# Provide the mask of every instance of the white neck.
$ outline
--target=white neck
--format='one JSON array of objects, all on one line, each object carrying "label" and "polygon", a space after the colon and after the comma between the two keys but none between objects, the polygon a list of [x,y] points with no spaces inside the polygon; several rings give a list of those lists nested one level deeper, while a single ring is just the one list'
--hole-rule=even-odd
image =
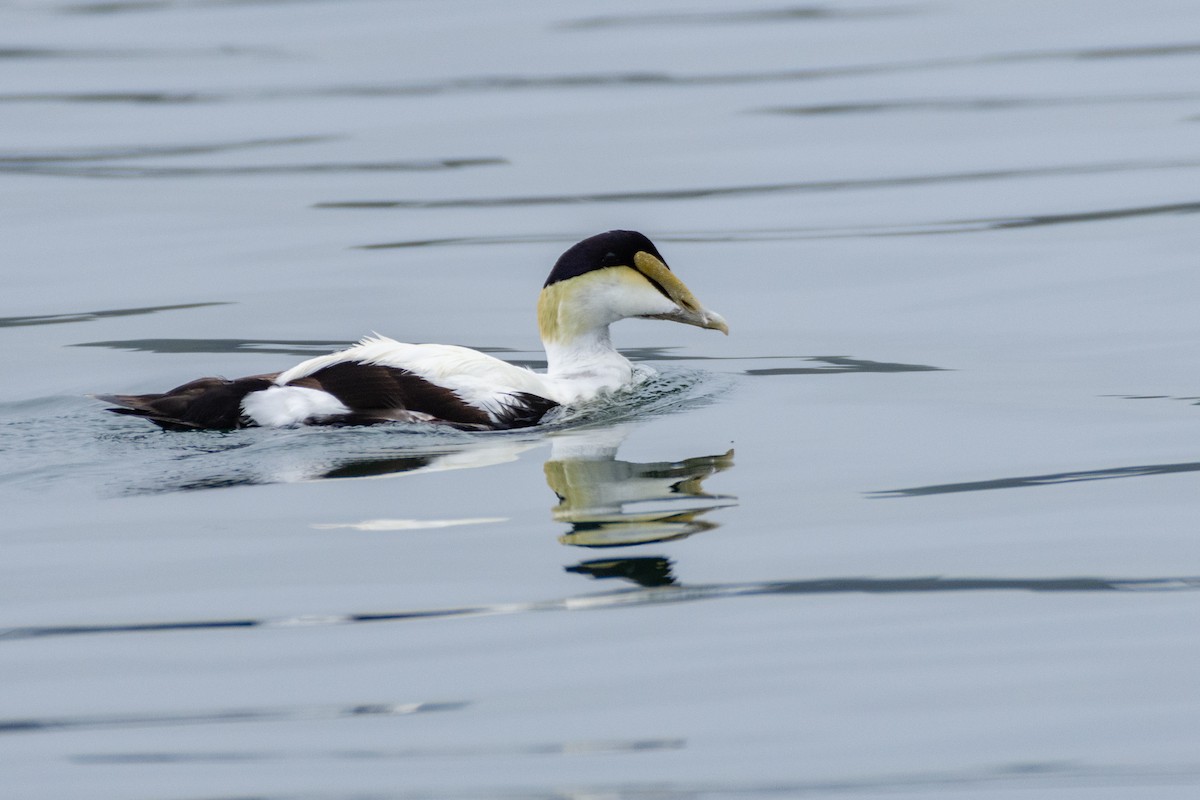
[{"label": "white neck", "polygon": [[607,324],[575,335],[564,341],[543,341],[548,362],[547,377],[562,396],[560,402],[571,403],[589,400],[604,392],[614,390],[627,384],[632,380],[632,364],[612,346]]},{"label": "white neck", "polygon": [[678,310],[674,303],[659,292],[639,273],[628,267],[613,267],[595,270],[545,287],[539,297],[538,308],[539,328],[548,359],[547,379],[560,403],[569,404],[587,401],[601,394],[629,385],[633,381],[634,367],[613,347],[608,326],[623,319]]}]

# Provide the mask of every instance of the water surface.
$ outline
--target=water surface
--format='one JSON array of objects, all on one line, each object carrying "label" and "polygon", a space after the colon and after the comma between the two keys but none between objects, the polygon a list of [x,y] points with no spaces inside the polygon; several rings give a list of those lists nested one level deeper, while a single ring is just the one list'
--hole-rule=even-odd
[{"label": "water surface", "polygon": [[[0,770],[6,797],[177,800],[848,797],[1192,798],[1200,785],[1196,618],[1200,607],[1197,211],[1200,13],[1192,2],[694,4],[414,2],[307,0],[58,1],[0,4],[0,181],[6,208],[0,409]],[[730,338],[660,322],[625,322],[613,334],[630,359],[660,375],[609,406],[575,411],[534,430],[481,435],[407,427],[174,434],[105,411],[88,393],[160,391],[199,376],[269,373],[376,331],[403,340],[464,344],[540,370],[533,301],[555,257],[578,238],[618,226],[647,232],[695,294],[730,320]]]}]

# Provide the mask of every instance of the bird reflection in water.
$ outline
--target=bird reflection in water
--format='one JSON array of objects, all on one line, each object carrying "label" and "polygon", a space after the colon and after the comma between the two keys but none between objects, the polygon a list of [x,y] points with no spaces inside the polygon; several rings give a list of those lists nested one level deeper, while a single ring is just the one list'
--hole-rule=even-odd
[{"label": "bird reflection in water", "polygon": [[[551,511],[555,520],[569,524],[571,530],[559,537],[562,544],[595,548],[633,546],[679,539],[717,527],[717,523],[703,517],[715,509],[736,505],[736,497],[707,493],[702,484],[709,476],[733,467],[733,451],[672,462],[630,462],[616,459],[617,450],[628,433],[628,426],[566,432],[553,437],[551,456],[543,466],[548,484],[560,501]],[[619,577],[647,587],[674,584],[669,559],[657,557],[595,559],[565,568],[569,571],[601,579]]]},{"label": "bird reflection in water", "polygon": [[662,556],[588,560],[564,569],[568,572],[585,575],[598,579],[613,578],[620,578],[632,581],[638,585],[647,588],[676,585],[676,580],[672,572],[670,560]]},{"label": "bird reflection in water", "polygon": [[[570,527],[558,540],[565,545],[592,548],[632,547],[676,540],[718,527],[708,516],[714,510],[738,504],[734,496],[708,493],[702,484],[708,477],[733,467],[733,450],[676,461],[636,462],[616,459],[618,449],[634,426],[630,424],[556,431],[544,438],[506,437],[466,443],[460,440],[406,449],[403,455],[395,455],[393,440],[371,441],[377,453],[365,458],[360,436],[342,444],[360,454],[342,458],[328,448],[297,448],[304,440],[266,440],[267,447],[251,447],[255,442],[222,442],[211,454],[226,460],[220,472],[212,472],[208,459],[177,457],[172,463],[173,471],[159,471],[150,485],[124,488],[129,495],[320,480],[377,478],[488,467],[517,460],[524,453],[550,441],[551,453],[543,468],[546,481],[559,500],[551,510],[553,519]],[[646,588],[675,585],[671,561],[661,555],[585,560],[565,570],[597,579],[620,578]],[[314,522],[318,529],[410,530],[499,521],[494,517],[446,520],[382,519]],[[185,455],[210,454],[198,449]]]}]

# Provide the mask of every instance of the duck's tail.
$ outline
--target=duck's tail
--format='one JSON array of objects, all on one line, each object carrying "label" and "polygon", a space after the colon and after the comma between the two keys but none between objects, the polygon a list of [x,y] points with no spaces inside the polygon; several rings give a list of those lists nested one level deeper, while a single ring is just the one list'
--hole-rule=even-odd
[{"label": "duck's tail", "polygon": [[255,376],[233,380],[216,377],[207,377],[192,381],[164,393],[139,395],[101,394],[93,395],[97,400],[118,406],[107,410],[117,413],[144,418],[167,430],[230,429],[245,427],[247,423],[242,410],[242,400],[251,392],[264,390],[272,385],[272,376]]}]

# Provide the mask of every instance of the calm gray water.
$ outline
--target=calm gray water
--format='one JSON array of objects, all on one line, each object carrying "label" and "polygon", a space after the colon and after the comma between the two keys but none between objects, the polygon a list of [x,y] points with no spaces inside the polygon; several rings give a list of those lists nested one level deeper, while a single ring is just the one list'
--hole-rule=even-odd
[{"label": "calm gray water", "polygon": [[[1200,8],[1193,0],[819,3],[296,0],[18,0],[0,3],[0,360],[0,796],[21,799],[237,800],[847,798],[1194,798],[1200,790],[1200,407],[1200,78]],[[576,239],[617,226],[646,231],[699,297],[730,320],[732,336],[639,320],[614,330],[618,343],[660,377],[614,406],[516,434],[438,434],[403,428],[172,434],[106,412],[87,393],[158,391],[202,375],[271,372],[369,333],[478,347],[536,367],[541,358],[532,305],[553,259]]]}]

